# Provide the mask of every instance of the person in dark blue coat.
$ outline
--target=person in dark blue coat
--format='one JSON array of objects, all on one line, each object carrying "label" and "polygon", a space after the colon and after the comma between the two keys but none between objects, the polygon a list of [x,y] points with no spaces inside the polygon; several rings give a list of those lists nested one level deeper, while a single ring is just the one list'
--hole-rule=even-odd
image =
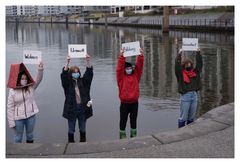
[{"label": "person in dark blue coat", "polygon": [[93,115],[91,102],[90,93],[91,84],[93,77],[93,68],[91,64],[90,63],[90,57],[88,54],[86,57],[86,62],[87,64],[85,73],[82,76],[80,70],[78,66],[73,66],[69,69],[70,58],[68,55],[67,59],[67,63],[62,70],[61,77],[62,86],[64,90],[65,98],[65,100],[63,112],[63,117],[67,119],[68,121],[68,142],[75,142],[74,139],[75,125],[77,120],[78,120],[80,135],[80,142],[86,142],[86,120],[92,116]]}]

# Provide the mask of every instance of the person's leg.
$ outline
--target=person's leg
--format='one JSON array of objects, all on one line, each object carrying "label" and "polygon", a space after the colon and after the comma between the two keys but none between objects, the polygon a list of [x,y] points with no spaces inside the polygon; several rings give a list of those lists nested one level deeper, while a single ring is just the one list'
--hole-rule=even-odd
[{"label": "person's leg", "polygon": [[193,122],[196,115],[197,109],[197,104],[198,100],[197,96],[197,92],[193,92],[192,94],[190,108],[188,114],[187,124],[189,124]]},{"label": "person's leg", "polygon": [[86,120],[85,113],[84,109],[81,108],[77,116],[78,120],[79,127],[80,137],[80,142],[86,142]]},{"label": "person's leg", "polygon": [[185,124],[187,120],[189,110],[190,106],[190,94],[188,93],[181,95],[180,100],[180,116],[178,120],[178,128],[180,128],[184,126],[185,126]]},{"label": "person's leg", "polygon": [[75,142],[74,139],[75,126],[76,122],[76,118],[72,118],[74,119],[68,119],[68,142],[73,143],[71,142]]},{"label": "person's leg", "polygon": [[128,117],[128,104],[122,103],[121,102],[120,109],[120,139],[122,139],[126,138],[126,132],[125,130]]},{"label": "person's leg", "polygon": [[24,120],[16,120],[15,123],[16,127],[15,125],[14,138],[14,142],[17,143],[21,143],[22,142],[22,138],[24,129]]},{"label": "person's leg", "polygon": [[136,137],[137,133],[137,123],[138,107],[138,102],[131,104],[129,111],[130,111],[130,126],[131,128],[130,135],[131,139],[132,137]]},{"label": "person's leg", "polygon": [[35,125],[36,116],[35,115],[28,118],[25,120],[26,124],[26,142],[29,143],[33,143],[34,141],[33,133]]}]

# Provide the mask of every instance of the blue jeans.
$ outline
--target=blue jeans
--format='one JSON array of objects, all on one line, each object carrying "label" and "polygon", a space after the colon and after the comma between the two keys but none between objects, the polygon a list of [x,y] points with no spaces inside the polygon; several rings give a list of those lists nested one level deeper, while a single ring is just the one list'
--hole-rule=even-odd
[{"label": "blue jeans", "polygon": [[181,95],[180,100],[180,115],[179,122],[185,123],[186,121],[191,122],[193,122],[194,119],[196,114],[197,108],[197,100],[198,100],[197,96],[197,92],[195,91],[191,91]]},{"label": "blue jeans", "polygon": [[82,133],[86,132],[86,121],[85,112],[81,105],[77,105],[77,117],[74,119],[68,119],[68,133],[74,134],[75,130],[75,127],[77,119],[78,119],[79,131],[80,132],[84,132]]},{"label": "blue jeans", "polygon": [[25,119],[20,120],[16,120],[15,123],[16,127],[15,125],[15,132],[14,139],[15,143],[21,143],[22,141],[23,134],[24,130],[24,126],[26,130],[26,140],[29,141],[33,141],[33,132],[35,125],[36,116],[34,115],[30,117]]}]

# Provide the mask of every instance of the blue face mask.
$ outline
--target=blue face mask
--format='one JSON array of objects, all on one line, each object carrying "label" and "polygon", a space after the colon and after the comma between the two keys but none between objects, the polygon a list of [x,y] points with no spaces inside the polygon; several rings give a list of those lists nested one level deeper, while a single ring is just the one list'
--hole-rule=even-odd
[{"label": "blue face mask", "polygon": [[80,77],[80,73],[76,72],[78,73],[72,73],[72,77],[76,79],[78,79]]}]

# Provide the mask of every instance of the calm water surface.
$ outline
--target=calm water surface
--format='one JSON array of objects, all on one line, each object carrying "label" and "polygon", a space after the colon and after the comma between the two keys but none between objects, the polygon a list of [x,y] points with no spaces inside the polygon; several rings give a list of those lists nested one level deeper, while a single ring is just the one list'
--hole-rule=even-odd
[{"label": "calm water surface", "polygon": [[[64,100],[64,94],[61,85],[60,76],[61,70],[65,63],[68,44],[81,44],[86,43],[88,52],[92,57],[92,61],[94,68],[94,76],[91,89],[91,96],[93,100],[94,114],[87,122],[87,138],[88,142],[116,139],[118,139],[119,123],[119,102],[115,71],[118,53],[122,42],[128,42],[139,40],[144,51],[145,57],[144,69],[140,85],[139,113],[138,118],[138,135],[148,135],[163,131],[173,130],[177,128],[177,121],[179,113],[179,95],[177,92],[177,84],[174,71],[174,61],[178,46],[181,42],[181,37],[197,37],[202,51],[203,60],[204,64],[202,76],[203,87],[199,94],[199,105],[198,116],[215,107],[234,101],[234,36],[230,34],[210,33],[198,33],[175,31],[170,31],[169,35],[163,35],[161,30],[137,28],[112,27],[80,25],[44,24],[6,24],[6,80],[8,77],[11,63],[18,63],[22,62],[22,54],[23,50],[35,50],[42,51],[42,56],[44,63],[44,78],[35,93],[36,101],[40,111],[37,115],[37,119],[35,131],[35,138],[36,142],[47,143],[67,142],[67,121],[62,116]],[[82,72],[85,71],[85,59],[72,59],[71,64],[80,66]],[[6,132],[7,142],[13,142],[13,132],[6,126]],[[33,77],[35,77],[37,67],[34,65],[26,65]],[[127,59],[129,62],[135,62],[135,56]],[[76,142],[79,138],[78,129],[76,129]],[[191,54],[185,54],[185,56],[194,56]],[[6,96],[8,96],[8,89],[6,89]],[[129,123],[127,130],[129,133]]]}]

